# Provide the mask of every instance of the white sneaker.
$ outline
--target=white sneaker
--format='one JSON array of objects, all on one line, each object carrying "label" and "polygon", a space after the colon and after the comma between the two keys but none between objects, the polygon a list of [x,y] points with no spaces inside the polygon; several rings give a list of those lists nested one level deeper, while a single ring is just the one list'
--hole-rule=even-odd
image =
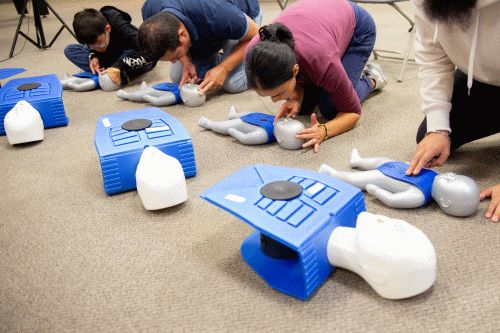
[{"label": "white sneaker", "polygon": [[387,83],[387,79],[381,68],[379,64],[371,62],[367,62],[367,63],[363,71],[363,74],[367,77],[374,80],[375,82],[375,86],[373,90],[381,90],[385,87]]}]

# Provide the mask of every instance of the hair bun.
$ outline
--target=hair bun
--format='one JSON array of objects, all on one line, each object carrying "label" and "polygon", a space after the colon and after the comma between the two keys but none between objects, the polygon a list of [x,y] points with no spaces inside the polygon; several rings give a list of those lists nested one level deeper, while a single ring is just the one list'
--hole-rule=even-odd
[{"label": "hair bun", "polygon": [[269,40],[271,41],[276,41],[274,40],[273,40],[273,36],[270,30],[268,25],[264,26],[262,26],[259,30],[259,34],[261,42],[262,41]]},{"label": "hair bun", "polygon": [[287,27],[280,23],[269,24],[271,25],[262,26],[259,30],[260,41],[267,41],[279,43],[285,43],[293,49],[295,45],[291,31]]}]

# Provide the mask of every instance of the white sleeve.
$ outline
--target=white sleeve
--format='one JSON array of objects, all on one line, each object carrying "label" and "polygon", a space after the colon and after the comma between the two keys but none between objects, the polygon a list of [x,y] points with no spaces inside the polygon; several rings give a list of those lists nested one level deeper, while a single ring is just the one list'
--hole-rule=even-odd
[{"label": "white sleeve", "polygon": [[442,47],[438,40],[434,41],[434,35],[439,26],[436,22],[429,21],[423,12],[422,7],[415,6],[415,26],[416,30],[415,49],[415,57],[416,61],[419,66],[420,90],[420,94],[422,99],[422,110],[427,119],[427,131],[442,130],[451,131],[449,119],[449,113],[451,109],[451,99],[453,91],[455,65],[451,61]]}]

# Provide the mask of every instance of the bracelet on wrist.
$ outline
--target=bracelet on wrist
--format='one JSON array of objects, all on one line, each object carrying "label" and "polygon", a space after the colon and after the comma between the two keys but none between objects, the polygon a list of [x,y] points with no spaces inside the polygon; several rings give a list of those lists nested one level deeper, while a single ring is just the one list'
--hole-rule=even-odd
[{"label": "bracelet on wrist", "polygon": [[445,130],[435,130],[433,131],[428,131],[426,134],[426,136],[432,133],[440,134],[441,135],[445,137],[449,140],[449,141],[451,145],[451,139],[449,135],[449,132]]},{"label": "bracelet on wrist", "polygon": [[329,139],[330,137],[328,135],[328,131],[326,125],[327,124],[321,123],[319,123],[318,127],[322,127],[323,128],[325,133],[323,138],[321,142],[323,142]]}]

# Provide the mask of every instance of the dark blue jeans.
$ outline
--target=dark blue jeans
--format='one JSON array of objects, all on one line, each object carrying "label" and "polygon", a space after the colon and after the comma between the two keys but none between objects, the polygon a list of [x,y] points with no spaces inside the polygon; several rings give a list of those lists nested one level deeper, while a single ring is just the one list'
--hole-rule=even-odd
[{"label": "dark blue jeans", "polygon": [[[376,28],[372,17],[368,12],[354,3],[351,3],[355,14],[356,25],[350,43],[341,60],[343,66],[347,75],[351,81],[361,103],[362,103],[373,90],[370,79],[363,75],[363,70],[367,62],[374,47],[376,36]],[[328,120],[332,119],[337,115],[338,111],[331,101],[330,96],[327,91],[320,87],[313,85],[306,85],[304,88],[304,98],[301,109],[300,114],[306,114],[311,112],[318,104],[321,114]]]}]

